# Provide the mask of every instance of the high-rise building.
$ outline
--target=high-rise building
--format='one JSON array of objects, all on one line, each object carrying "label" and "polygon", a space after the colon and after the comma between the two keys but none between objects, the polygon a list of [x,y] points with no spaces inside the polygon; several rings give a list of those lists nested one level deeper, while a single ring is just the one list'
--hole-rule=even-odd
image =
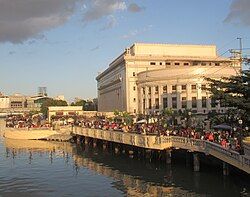
[{"label": "high-rise building", "polygon": [[205,79],[205,77],[215,78],[228,77],[232,75],[236,75],[241,68],[240,64],[238,59],[232,59],[218,56],[216,50],[216,46],[212,45],[188,45],[166,44],[152,44],[136,43],[127,49],[111,63],[107,69],[96,77],[98,93],[98,111],[110,112],[116,109],[133,113],[140,113],[147,114],[167,108],[171,108],[177,110],[191,109],[195,113],[207,113],[211,110],[223,112],[226,110],[221,104],[214,106],[214,101],[211,101],[209,93],[206,89],[208,84]]}]

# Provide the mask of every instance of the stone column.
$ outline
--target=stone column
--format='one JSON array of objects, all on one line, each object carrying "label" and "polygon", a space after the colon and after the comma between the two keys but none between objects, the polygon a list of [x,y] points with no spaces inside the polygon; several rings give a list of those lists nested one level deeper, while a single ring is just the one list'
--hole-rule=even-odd
[{"label": "stone column", "polygon": [[203,112],[202,109],[202,97],[201,84],[199,83],[197,83],[197,112]]},{"label": "stone column", "polygon": [[141,86],[138,86],[138,111],[139,113],[143,113],[143,90]]},{"label": "stone column", "polygon": [[163,86],[161,85],[158,86],[159,96],[159,110],[162,111],[163,109]]},{"label": "stone column", "polygon": [[193,153],[193,168],[194,172],[199,172],[200,170],[200,162],[198,153]]},{"label": "stone column", "polygon": [[191,84],[187,84],[187,109],[191,109],[192,107],[192,95]]},{"label": "stone column", "polygon": [[177,101],[177,110],[181,109],[181,93],[182,89],[181,91],[181,85],[177,85],[177,91],[176,94],[177,92],[176,96],[177,98],[176,97]]},{"label": "stone column", "polygon": [[151,104],[152,106],[151,111],[154,111],[155,109],[155,86],[151,86]]},{"label": "stone column", "polygon": [[167,94],[168,104],[168,108],[172,108],[172,99],[171,95],[172,89],[172,85],[167,85]]}]

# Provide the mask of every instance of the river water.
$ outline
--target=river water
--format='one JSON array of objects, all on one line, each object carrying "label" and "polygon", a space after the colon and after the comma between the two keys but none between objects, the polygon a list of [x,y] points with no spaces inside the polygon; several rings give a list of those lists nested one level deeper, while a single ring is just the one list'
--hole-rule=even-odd
[{"label": "river water", "polygon": [[[250,196],[250,183],[249,176],[241,176],[234,174],[224,177],[220,170],[208,168],[197,173],[193,172],[191,167],[186,167],[185,162],[175,162],[170,166],[162,163],[152,162],[130,158],[125,155],[118,156],[103,150],[86,147],[68,143],[37,141],[14,140],[6,139],[0,136],[0,196],[67,196],[167,196]],[[2,132],[4,121],[0,120]]]}]

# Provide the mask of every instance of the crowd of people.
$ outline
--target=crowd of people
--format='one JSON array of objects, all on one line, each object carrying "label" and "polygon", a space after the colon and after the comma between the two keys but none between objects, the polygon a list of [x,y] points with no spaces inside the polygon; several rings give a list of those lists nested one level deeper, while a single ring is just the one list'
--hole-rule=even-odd
[{"label": "crowd of people", "polygon": [[34,115],[26,114],[22,115],[9,115],[6,119],[6,127],[15,128],[46,128],[50,127],[50,123],[49,125],[44,119],[43,121],[42,115],[38,114]]},{"label": "crowd of people", "polygon": [[94,120],[85,119],[75,122],[76,126],[106,130],[134,133],[145,135],[151,135],[172,136],[176,136],[205,140],[219,144],[225,148],[232,149],[241,152],[242,148],[240,136],[237,136],[233,131],[217,130],[209,130],[197,131],[193,128],[178,128],[172,127],[172,129],[167,128],[167,125],[155,123],[145,123],[147,122],[136,123],[129,125],[124,124],[124,122],[120,122],[108,121],[104,119],[100,120]]},{"label": "crowd of people", "polygon": [[[145,120],[146,121],[139,121],[135,123],[131,124],[127,124],[121,120],[119,121],[109,120],[105,118],[100,119],[98,118],[89,118],[79,117],[71,121],[64,119],[60,121],[64,126],[69,124],[73,126],[73,125],[87,128],[92,128],[106,130],[125,132],[134,133],[145,135],[175,136],[186,137],[188,138],[205,140],[219,144],[223,147],[232,149],[241,152],[242,148],[240,136],[236,135],[236,133],[232,131],[218,130],[209,131],[207,130],[198,131],[194,128],[174,127],[173,125],[171,128],[167,127],[167,124],[163,124],[159,122],[149,123]],[[6,127],[21,128],[50,128],[54,123],[49,124],[41,115],[31,115],[27,114],[25,115],[14,115],[6,117]]]}]

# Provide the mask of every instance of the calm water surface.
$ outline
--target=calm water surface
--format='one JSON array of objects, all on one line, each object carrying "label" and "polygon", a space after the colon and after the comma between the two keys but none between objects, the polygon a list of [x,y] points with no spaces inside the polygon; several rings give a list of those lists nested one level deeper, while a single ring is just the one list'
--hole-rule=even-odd
[{"label": "calm water surface", "polygon": [[[234,174],[224,178],[219,170],[202,170],[202,172],[196,173],[192,172],[191,167],[186,167],[182,162],[178,162],[171,166],[167,166],[163,164],[151,163],[129,158],[123,155],[115,156],[108,152],[88,147],[77,146],[69,143],[56,143],[41,141],[32,141],[8,140],[0,137],[0,196],[103,196],[249,196],[250,186],[250,180],[237,176]],[[4,120],[0,120],[1,124]]]}]

